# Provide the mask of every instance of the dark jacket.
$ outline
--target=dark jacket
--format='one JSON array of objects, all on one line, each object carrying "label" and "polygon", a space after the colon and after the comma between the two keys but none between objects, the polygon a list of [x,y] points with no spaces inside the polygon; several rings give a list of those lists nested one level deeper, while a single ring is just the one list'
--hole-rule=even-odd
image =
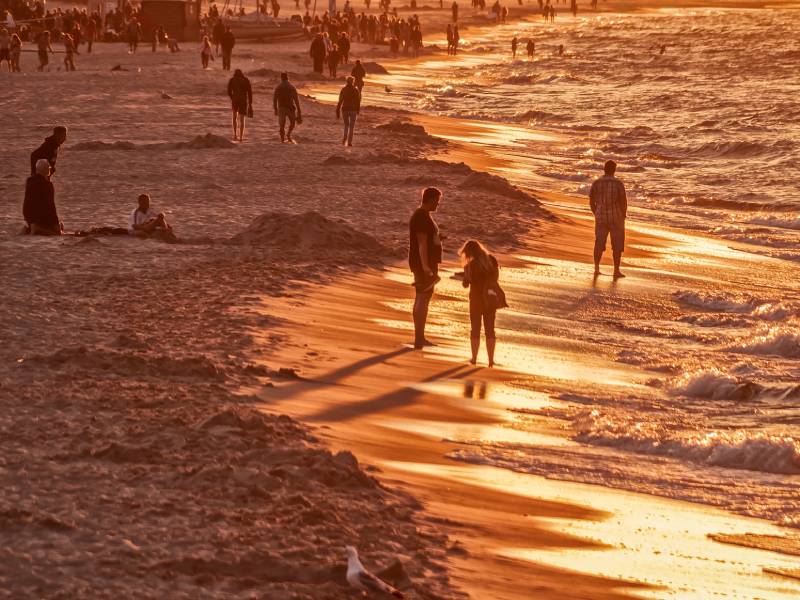
[{"label": "dark jacket", "polygon": [[351,72],[351,76],[355,77],[356,82],[363,82],[366,75],[366,72],[362,64],[356,64],[353,68]]},{"label": "dark jacket", "polygon": [[313,58],[320,59],[324,59],[326,52],[326,48],[325,43],[321,37],[317,37],[311,42],[309,54]]},{"label": "dark jacket", "polygon": [[36,174],[35,166],[37,161],[44,158],[49,161],[53,172],[55,172],[55,167],[60,145],[55,138],[55,134],[45,138],[43,143],[35,150],[30,154],[31,172],[31,176]]},{"label": "dark jacket", "polygon": [[353,86],[347,85],[341,89],[336,111],[338,115],[342,111],[353,111],[358,113],[360,110],[361,95],[358,89]]},{"label": "dark jacket", "polygon": [[289,81],[281,81],[275,89],[273,99],[273,108],[277,111],[279,107],[287,109],[300,111],[299,98],[295,87]]},{"label": "dark jacket", "polygon": [[35,174],[27,179],[23,207],[24,220],[29,224],[36,224],[51,228],[58,227],[59,221],[54,200],[54,188],[52,183],[46,178],[39,174]]},{"label": "dark jacket", "polygon": [[227,31],[221,35],[220,40],[220,44],[223,51],[227,52],[231,52],[235,45],[235,37],[233,33],[229,31]]}]

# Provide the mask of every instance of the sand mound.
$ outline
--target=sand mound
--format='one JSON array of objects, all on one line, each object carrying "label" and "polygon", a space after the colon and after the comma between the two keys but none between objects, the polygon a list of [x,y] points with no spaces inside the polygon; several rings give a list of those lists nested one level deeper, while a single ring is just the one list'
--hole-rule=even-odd
[{"label": "sand mound", "polygon": [[24,362],[32,366],[41,365],[57,369],[98,370],[108,374],[139,379],[147,377],[164,378],[205,378],[217,380],[225,378],[224,370],[204,356],[195,356],[180,358],[139,353],[91,349],[81,346],[60,349],[50,355],[35,355]]},{"label": "sand mound", "polygon": [[182,142],[165,145],[174,149],[227,149],[237,147],[233,142],[225,137],[209,133],[203,135],[199,135],[188,142]]},{"label": "sand mound", "polygon": [[90,141],[88,142],[81,142],[70,147],[70,150],[79,151],[94,151],[117,150],[122,150],[127,151],[136,149],[136,145],[131,142],[125,141],[108,142],[100,141]]},{"label": "sand mound", "polygon": [[309,258],[316,257],[320,258],[331,255],[356,253],[368,258],[386,254],[385,248],[374,238],[355,229],[347,223],[331,220],[314,211],[310,211],[299,215],[275,212],[267,213],[255,219],[249,227],[229,240],[234,244],[275,247],[290,251],[299,251],[307,254]]},{"label": "sand mound", "polygon": [[479,172],[473,172],[467,176],[460,185],[461,189],[480,190],[511,198],[540,204],[536,198],[513,185],[505,178],[487,173]]},{"label": "sand mound", "polygon": [[443,145],[447,143],[446,140],[430,135],[423,126],[399,119],[393,119],[392,121],[375,126],[375,129],[385,131],[404,136],[418,138],[414,141],[423,141],[429,144],[438,144]]},{"label": "sand mound", "polygon": [[388,75],[389,71],[384,67],[380,64],[376,62],[363,62],[362,64],[367,74],[375,74]]}]

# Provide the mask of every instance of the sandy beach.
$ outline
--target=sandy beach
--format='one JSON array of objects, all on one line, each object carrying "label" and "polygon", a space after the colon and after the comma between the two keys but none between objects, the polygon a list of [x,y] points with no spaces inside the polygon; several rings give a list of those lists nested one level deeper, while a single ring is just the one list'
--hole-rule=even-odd
[{"label": "sandy beach", "polygon": [[[346,582],[344,545],[357,545],[365,564],[412,598],[506,600],[549,598],[700,597],[736,589],[739,597],[787,598],[799,593],[796,529],[781,527],[737,506],[696,504],[666,495],[572,481],[481,462],[469,450],[474,438],[497,444],[569,444],[559,401],[587,380],[611,384],[620,396],[646,392],[654,372],[616,359],[618,350],[564,335],[566,325],[604,318],[618,305],[632,306],[641,320],[679,312],[674,295],[680,290],[712,291],[740,283],[739,273],[776,274],[781,266],[775,259],[748,254],[743,246],[651,224],[639,210],[630,218],[625,281],[591,280],[591,222],[584,198],[512,184],[513,162],[502,150],[503,125],[414,113],[384,90],[384,78],[369,76],[354,147],[345,149],[330,100],[332,84],[311,73],[306,41],[277,46],[240,43],[233,59],[254,84],[254,113],[241,144],[231,141],[227,78],[216,63],[204,72],[193,43],[179,53],[125,53],[121,44],[100,44],[77,60],[78,72],[35,73],[30,56],[4,89],[0,155],[0,303],[0,397],[6,409],[0,417],[0,598],[218,598],[327,599],[360,597]],[[537,306],[501,315],[501,328],[531,318],[535,343],[501,339],[497,369],[468,365],[466,297],[457,280],[457,241],[477,236],[499,255],[510,293]],[[68,231],[125,225],[140,193],[147,192],[177,231],[178,245],[124,236],[36,237],[18,235],[29,152],[59,123],[70,128],[53,180],[59,213]],[[413,352],[409,312],[413,294],[406,265],[408,218],[429,184],[445,192],[437,220],[450,238],[429,327],[438,347]],[[280,143],[271,105],[272,90],[282,69],[298,84],[304,119],[292,145]],[[385,49],[355,44],[352,56],[394,69]],[[448,19],[449,10],[419,10],[431,39]],[[519,126],[517,135],[550,144],[554,136]],[[465,19],[477,36],[487,19],[480,15]],[[637,8],[628,2],[603,4],[603,11]],[[511,8],[511,18],[529,17],[534,7]],[[398,73],[415,63],[395,60]],[[422,61],[444,54],[432,48]]]}]

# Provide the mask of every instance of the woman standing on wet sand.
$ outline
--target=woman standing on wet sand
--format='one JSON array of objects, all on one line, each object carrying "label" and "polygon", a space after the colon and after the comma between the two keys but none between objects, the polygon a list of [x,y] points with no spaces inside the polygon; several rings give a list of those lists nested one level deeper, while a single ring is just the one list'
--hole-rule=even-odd
[{"label": "woman standing on wet sand", "polygon": [[208,69],[209,66],[209,62],[213,55],[212,52],[213,52],[211,42],[208,36],[204,36],[202,41],[201,52],[201,60],[203,69]]},{"label": "woman standing on wet sand", "polygon": [[495,326],[496,310],[506,306],[504,295],[498,286],[499,274],[499,266],[497,261],[478,240],[468,240],[459,251],[464,267],[464,273],[463,286],[470,289],[469,294],[469,311],[471,327],[470,339],[471,343],[471,364],[476,364],[480,346],[481,326],[483,322],[488,358],[488,366],[493,368],[496,341]]}]

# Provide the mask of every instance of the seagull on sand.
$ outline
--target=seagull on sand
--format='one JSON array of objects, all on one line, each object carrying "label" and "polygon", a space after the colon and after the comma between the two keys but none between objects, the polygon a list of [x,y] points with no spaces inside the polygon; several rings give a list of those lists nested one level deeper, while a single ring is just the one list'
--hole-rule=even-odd
[{"label": "seagull on sand", "polygon": [[378,596],[391,596],[402,599],[405,598],[404,594],[383,581],[365,569],[359,559],[357,551],[353,546],[345,546],[348,559],[348,565],[346,579],[351,586],[364,592],[380,594]]}]

